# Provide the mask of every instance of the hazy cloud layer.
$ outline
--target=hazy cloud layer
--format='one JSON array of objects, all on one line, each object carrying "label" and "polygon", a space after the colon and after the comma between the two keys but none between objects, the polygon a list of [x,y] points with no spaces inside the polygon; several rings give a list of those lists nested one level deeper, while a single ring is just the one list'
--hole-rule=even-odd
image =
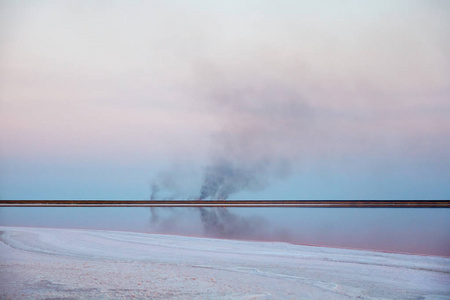
[{"label": "hazy cloud layer", "polygon": [[[308,1],[267,3],[254,2],[200,3],[163,3],[155,1],[130,5],[123,3],[54,2],[36,3],[6,0],[2,5],[2,41],[0,62],[3,153],[10,155],[29,156],[25,150],[32,143],[34,152],[42,156],[53,155],[90,156],[107,151],[110,156],[183,155],[191,157],[205,154],[211,145],[210,134],[233,136],[234,141],[221,141],[217,143],[235,143],[238,138],[247,140],[230,155],[252,157],[256,150],[257,156],[303,156],[307,153],[339,156],[348,151],[363,155],[391,153],[402,155],[404,149],[431,137],[436,149],[447,148],[449,103],[450,49],[448,4],[438,1],[358,2],[315,4]],[[432,155],[434,149],[422,149]]]}]

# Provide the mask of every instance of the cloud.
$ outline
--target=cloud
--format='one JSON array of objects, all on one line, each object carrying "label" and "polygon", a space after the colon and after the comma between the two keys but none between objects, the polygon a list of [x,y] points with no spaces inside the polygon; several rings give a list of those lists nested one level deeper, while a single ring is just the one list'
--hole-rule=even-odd
[{"label": "cloud", "polygon": [[[43,3],[26,6],[22,4],[4,4],[9,26],[2,26],[3,39],[0,72],[3,84],[0,89],[1,104],[8,112],[0,125],[19,139],[23,149],[34,143],[35,132],[50,132],[42,143],[42,152],[50,154],[58,143],[65,143],[57,132],[61,124],[78,145],[99,141],[112,151],[119,148],[120,141],[126,134],[127,143],[155,155],[168,148],[184,149],[194,155],[207,147],[208,136],[235,136],[239,139],[249,139],[238,149],[248,157],[265,156],[269,152],[282,157],[304,156],[306,152],[348,151],[366,145],[362,152],[390,143],[381,133],[391,131],[402,138],[414,124],[412,120],[427,107],[434,107],[435,112],[427,119],[423,118],[423,128],[449,127],[434,116],[448,110],[450,34],[447,14],[439,2],[426,4],[403,2],[394,4],[350,2],[346,5],[325,5],[306,2],[291,3],[283,2],[277,4],[256,2],[225,4],[175,3],[171,4],[153,3],[101,5]],[[4,142],[11,146],[16,142],[2,130]],[[386,129],[386,123],[403,123]],[[101,147],[94,147],[86,152],[100,151]],[[414,138],[422,139],[429,131]],[[36,121],[34,115],[46,120]],[[83,126],[79,119],[88,120]]]}]

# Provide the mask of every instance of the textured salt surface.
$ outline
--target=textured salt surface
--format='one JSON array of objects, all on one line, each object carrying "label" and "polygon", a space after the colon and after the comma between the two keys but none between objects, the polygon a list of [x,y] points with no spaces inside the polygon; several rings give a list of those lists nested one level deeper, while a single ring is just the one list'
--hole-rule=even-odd
[{"label": "textured salt surface", "polygon": [[283,243],[249,242],[111,231],[0,227],[0,299],[168,299],[384,299],[450,299],[450,258],[445,258],[302,246]]}]

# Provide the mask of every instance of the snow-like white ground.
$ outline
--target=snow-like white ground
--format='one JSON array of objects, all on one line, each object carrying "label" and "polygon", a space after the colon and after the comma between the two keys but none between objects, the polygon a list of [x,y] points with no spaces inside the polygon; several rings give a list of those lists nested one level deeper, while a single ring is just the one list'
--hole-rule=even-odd
[{"label": "snow-like white ground", "polygon": [[450,299],[450,258],[433,257],[302,246],[283,243],[253,242],[109,231],[5,227],[0,227],[0,299],[151,299],[357,299]]}]

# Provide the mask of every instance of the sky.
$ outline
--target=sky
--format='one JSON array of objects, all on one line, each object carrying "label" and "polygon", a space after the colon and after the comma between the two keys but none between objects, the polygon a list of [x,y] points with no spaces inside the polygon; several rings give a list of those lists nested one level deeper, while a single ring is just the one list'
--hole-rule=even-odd
[{"label": "sky", "polygon": [[[217,1],[4,1],[0,1],[0,199],[191,199],[195,198],[260,199],[450,199],[450,4],[446,1]],[[258,213],[274,223],[289,227],[315,228],[321,224],[333,232],[326,238],[307,239],[305,233],[299,241],[334,244],[330,236],[342,237],[368,219],[364,228],[381,236],[394,227],[398,236],[405,237],[405,228],[414,228],[408,240],[400,238],[399,247],[412,243],[410,239],[433,238],[432,248],[450,254],[450,219],[448,210],[405,210],[383,211],[306,210],[315,217],[304,225],[305,211],[264,210]],[[0,210],[0,223],[56,225],[52,210],[4,209]],[[113,214],[71,209],[62,215],[74,214],[72,226],[81,226],[88,216],[103,215],[103,220],[85,221],[90,226],[113,228],[117,218],[115,209]],[[125,210],[119,214],[126,229],[144,230],[148,224],[148,211]],[[378,244],[366,242],[367,247],[395,247]],[[368,231],[353,239],[361,240]],[[247,216],[253,212],[238,212]]]}]

